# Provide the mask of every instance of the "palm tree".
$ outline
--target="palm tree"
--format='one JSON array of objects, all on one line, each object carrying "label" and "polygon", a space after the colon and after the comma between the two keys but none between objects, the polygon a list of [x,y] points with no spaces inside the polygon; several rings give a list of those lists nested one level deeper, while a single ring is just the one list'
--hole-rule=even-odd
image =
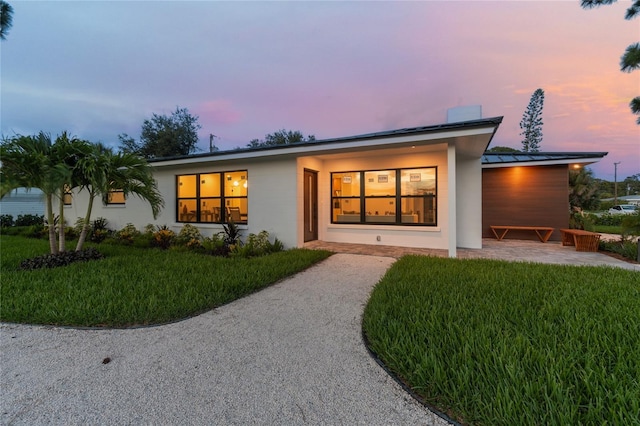
[{"label": "palm tree", "polygon": [[12,25],[12,21],[13,9],[11,5],[4,1],[0,0],[0,39],[5,40],[9,30]]},{"label": "palm tree", "polygon": [[101,144],[95,144],[90,154],[82,158],[78,164],[78,168],[84,178],[82,189],[89,191],[89,201],[87,211],[83,223],[83,228],[77,244],[76,250],[81,250],[87,236],[94,200],[97,196],[101,196],[104,204],[107,204],[110,191],[121,190],[126,198],[132,194],[146,201],[150,204],[155,219],[164,205],[163,200],[153,176],[151,167],[144,158],[136,154],[128,153],[120,153],[114,154],[111,149]]},{"label": "palm tree", "polygon": [[2,197],[13,189],[20,187],[41,189],[45,197],[47,220],[49,227],[49,236],[50,250],[53,255],[58,252],[54,222],[53,205],[53,199],[58,196],[61,187],[70,180],[71,170],[64,164],[56,161],[56,157],[50,135],[41,131],[37,136],[17,136],[13,138],[4,140],[0,146],[0,158],[2,158],[1,174],[2,178]]}]

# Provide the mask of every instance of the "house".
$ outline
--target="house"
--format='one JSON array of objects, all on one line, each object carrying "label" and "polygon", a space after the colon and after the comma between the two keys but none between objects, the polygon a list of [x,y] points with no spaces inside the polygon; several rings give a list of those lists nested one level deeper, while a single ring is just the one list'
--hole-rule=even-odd
[{"label": "house", "polygon": [[[507,152],[503,153],[487,152],[482,156],[482,237],[493,237],[490,225],[541,226],[546,226],[555,228],[550,240],[560,241],[560,229],[569,227],[570,208],[568,195],[569,191],[569,169],[577,169],[601,160],[608,153],[604,152],[560,152],[553,153]],[[528,231],[511,230],[505,238],[524,239],[536,239],[536,235]]]},{"label": "house", "polygon": [[[232,220],[238,224],[245,236],[265,230],[289,247],[299,247],[312,240],[444,249],[454,258],[457,247],[481,248],[483,228],[482,211],[482,156],[502,121],[500,117],[463,121],[287,145],[234,150],[155,160],[151,162],[159,189],[164,196],[165,207],[156,221],[147,204],[136,198],[126,199],[116,192],[106,206],[96,202],[93,217],[106,217],[111,228],[120,229],[130,222],[140,229],[148,223],[163,224],[178,232],[186,222],[196,225],[205,236],[223,231],[223,223]],[[73,193],[73,201],[66,206],[65,217],[83,217],[88,202],[86,192]]]}]

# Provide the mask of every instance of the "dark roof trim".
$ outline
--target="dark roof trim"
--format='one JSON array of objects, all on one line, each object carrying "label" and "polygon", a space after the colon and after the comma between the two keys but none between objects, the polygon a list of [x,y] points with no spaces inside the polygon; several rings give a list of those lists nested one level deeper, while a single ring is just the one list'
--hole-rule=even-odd
[{"label": "dark roof trim", "polygon": [[400,129],[352,136],[327,139],[283,145],[279,145],[254,148],[240,148],[210,153],[193,154],[185,156],[176,156],[150,159],[149,162],[158,162],[191,158],[214,157],[223,156],[232,153],[237,153],[258,152],[271,150],[284,149],[295,147],[314,146],[344,142],[376,139],[399,136],[434,133],[442,131],[470,129],[489,126],[497,126],[494,130],[494,135],[497,127],[502,121],[504,117],[494,117],[490,118],[460,122]]},{"label": "dark roof trim", "polygon": [[609,153],[607,152],[519,152],[485,152],[482,157],[482,164],[484,165],[540,162],[580,162],[580,160],[592,161],[601,159]]}]

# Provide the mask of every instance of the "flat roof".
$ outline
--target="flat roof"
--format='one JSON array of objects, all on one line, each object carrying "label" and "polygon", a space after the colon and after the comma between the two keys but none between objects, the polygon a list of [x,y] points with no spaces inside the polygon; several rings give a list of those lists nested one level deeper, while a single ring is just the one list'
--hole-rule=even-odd
[{"label": "flat roof", "polygon": [[521,165],[543,165],[566,164],[590,164],[598,161],[608,154],[608,152],[485,152],[482,157],[482,168],[503,167],[516,164]]}]

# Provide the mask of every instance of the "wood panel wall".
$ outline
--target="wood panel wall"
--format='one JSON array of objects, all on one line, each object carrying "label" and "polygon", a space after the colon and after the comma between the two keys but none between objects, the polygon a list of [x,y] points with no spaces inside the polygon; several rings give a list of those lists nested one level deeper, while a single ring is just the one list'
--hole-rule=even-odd
[{"label": "wood panel wall", "polygon": [[[560,241],[560,235],[559,228],[569,228],[568,165],[560,165],[556,166],[524,166],[489,169],[482,169],[482,208],[483,238],[495,238],[490,228],[491,225],[548,226],[556,228],[550,240]],[[538,239],[533,231],[509,231],[505,238],[534,240]]]}]

